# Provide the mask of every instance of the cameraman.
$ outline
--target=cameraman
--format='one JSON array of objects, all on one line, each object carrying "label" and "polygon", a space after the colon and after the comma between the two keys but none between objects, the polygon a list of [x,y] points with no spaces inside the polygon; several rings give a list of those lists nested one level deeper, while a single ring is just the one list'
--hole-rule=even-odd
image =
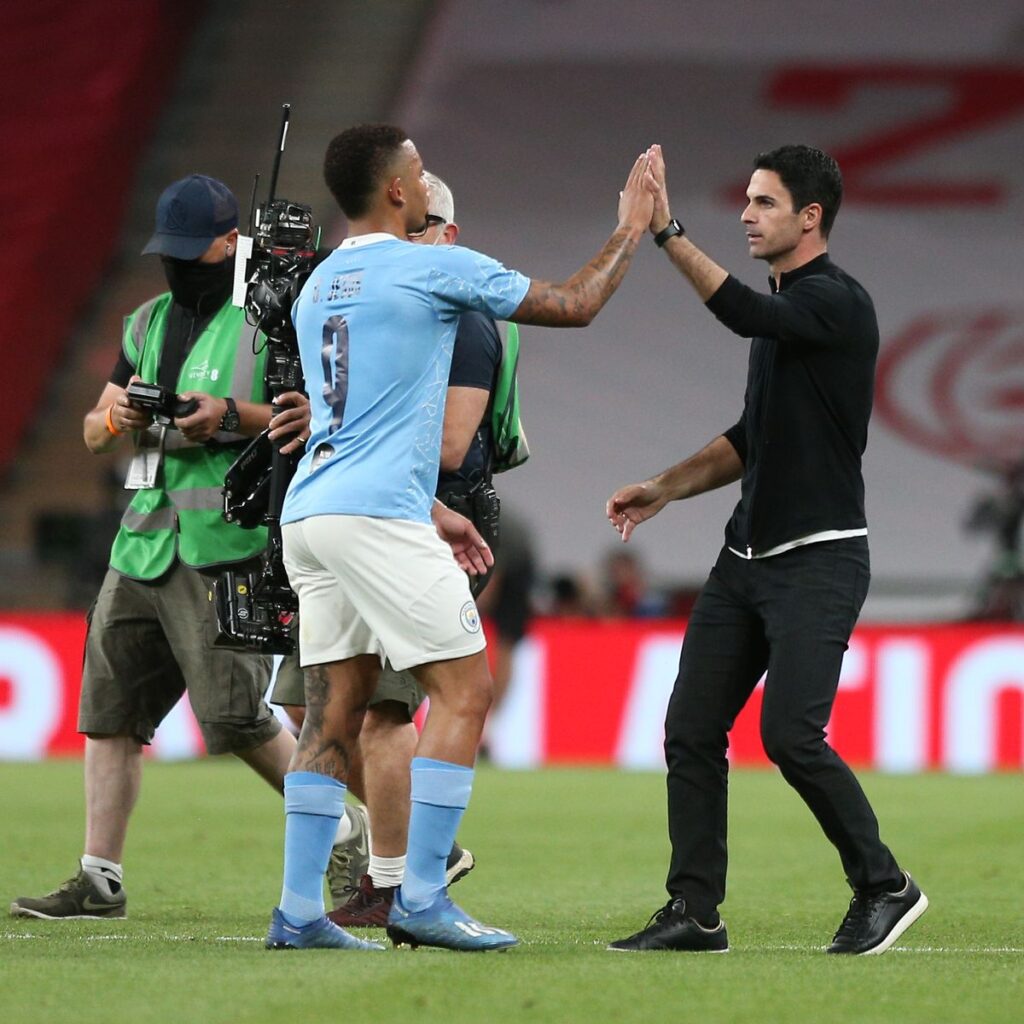
[{"label": "cameraman", "polygon": [[[85,735],[86,834],[80,872],[53,892],[39,898],[18,898],[11,906],[12,915],[49,919],[125,917],[127,904],[121,861],[129,818],[140,789],[143,746],[186,691],[209,754],[234,753],[279,791],[296,743],[261,700],[269,679],[270,658],[212,646],[217,634],[208,576],[226,565],[246,565],[266,547],[266,530],[243,530],[221,520],[221,491],[225,473],[245,441],[267,427],[271,410],[265,400],[264,353],[255,354],[243,311],[230,303],[239,214],[235,198],[224,183],[195,173],[167,187],[156,206],[156,231],[143,252],[160,254],[169,289],[126,317],[121,356],[96,405],[84,418],[84,440],[91,453],[109,452],[130,438],[135,449],[126,486],[136,491],[112,547],[109,570],[89,615],[78,726]],[[171,406],[172,424],[129,399],[126,388],[138,380],[163,386]],[[290,418],[309,411],[302,398],[292,394]],[[195,406],[187,414],[175,402]]]},{"label": "cameraman", "polygon": [[[410,806],[410,763],[417,744],[417,732],[412,720],[425,695],[410,671],[395,672],[388,664],[383,671],[367,710],[360,734],[361,774],[355,770],[349,786],[367,804],[367,810],[349,805],[342,819],[327,872],[335,911],[328,916],[343,927],[386,925],[394,891],[403,878]],[[498,558],[497,501],[491,488],[492,441],[489,412],[503,347],[494,320],[471,310],[460,315],[454,346],[445,404],[437,498],[472,520]],[[454,245],[459,234],[451,190],[439,177],[425,172],[429,201],[425,230],[409,236],[409,240],[424,245]],[[270,697],[273,703],[284,705],[291,719],[301,726],[305,710],[302,672],[297,657],[286,659]],[[475,866],[472,854],[456,843],[449,855],[446,874],[449,885],[465,875]],[[478,595],[490,579],[490,573],[471,578],[471,593]],[[272,437],[287,434],[275,421]]]}]

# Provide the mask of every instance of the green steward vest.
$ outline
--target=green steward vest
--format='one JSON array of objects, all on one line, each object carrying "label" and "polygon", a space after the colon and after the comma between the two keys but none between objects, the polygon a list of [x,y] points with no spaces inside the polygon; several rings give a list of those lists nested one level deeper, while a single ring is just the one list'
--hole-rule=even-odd
[{"label": "green steward vest", "polygon": [[[222,520],[222,495],[225,473],[238,455],[237,447],[218,448],[186,441],[177,430],[167,429],[162,463],[154,487],[138,490],[123,517],[111,551],[110,566],[123,575],[142,580],[155,579],[169,569],[175,558],[195,568],[243,560],[262,553],[268,541],[265,528],[246,530]],[[258,354],[252,352],[253,329],[245,322],[244,311],[227,301],[196,340],[181,369],[176,392],[198,391],[247,402],[264,402],[265,349]],[[127,359],[144,382],[156,382],[172,296],[167,292],[137,308],[125,321],[123,349]],[[245,440],[239,435],[218,432],[213,439],[225,444]]]}]

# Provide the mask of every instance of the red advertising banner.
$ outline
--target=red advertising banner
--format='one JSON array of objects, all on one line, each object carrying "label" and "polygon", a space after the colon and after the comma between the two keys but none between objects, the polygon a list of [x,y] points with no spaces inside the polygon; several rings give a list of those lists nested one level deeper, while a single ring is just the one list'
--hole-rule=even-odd
[{"label": "red advertising banner", "polygon": [[[829,733],[830,741],[850,763],[890,771],[940,770],[977,772],[1024,767],[1024,626],[929,625],[925,626],[863,626],[856,631],[845,659]],[[685,623],[672,621],[607,622],[539,619],[515,652],[513,677],[507,699],[489,725],[489,745],[495,762],[513,767],[574,763],[614,764],[634,769],[661,769],[664,712],[674,679]],[[0,759],[30,759],[81,753],[82,741],[75,728],[85,623],[80,616],[23,614],[0,617]],[[202,744],[187,705],[182,703],[159,730],[152,752],[161,758],[201,755]],[[760,687],[738,720],[732,734],[730,756],[736,764],[767,764],[759,738]]]}]

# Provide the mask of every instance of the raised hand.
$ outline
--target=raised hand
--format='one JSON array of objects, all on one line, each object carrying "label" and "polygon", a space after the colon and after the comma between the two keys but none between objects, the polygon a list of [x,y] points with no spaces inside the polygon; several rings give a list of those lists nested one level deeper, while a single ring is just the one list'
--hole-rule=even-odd
[{"label": "raised hand", "polygon": [[672,218],[667,191],[665,163],[660,145],[654,144],[648,149],[647,153],[650,172],[656,186],[652,217],[649,226],[652,233],[657,233],[667,226]]},{"label": "raised hand", "polygon": [[640,155],[633,165],[619,199],[618,214],[620,227],[643,230],[647,228],[651,219],[657,188],[657,184],[649,169],[649,151]]}]

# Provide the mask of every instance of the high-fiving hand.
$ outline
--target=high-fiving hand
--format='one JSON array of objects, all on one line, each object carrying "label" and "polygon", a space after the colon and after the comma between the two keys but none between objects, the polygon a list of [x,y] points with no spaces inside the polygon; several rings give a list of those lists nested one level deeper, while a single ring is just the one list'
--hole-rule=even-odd
[{"label": "high-fiving hand", "polygon": [[654,144],[647,151],[649,169],[656,186],[652,216],[649,225],[651,232],[656,234],[666,227],[672,218],[667,191],[665,165],[661,145]]},{"label": "high-fiving hand", "polygon": [[649,150],[637,158],[630,172],[625,185],[620,194],[618,209],[619,226],[642,231],[647,229],[651,219],[658,187],[649,165]]}]

